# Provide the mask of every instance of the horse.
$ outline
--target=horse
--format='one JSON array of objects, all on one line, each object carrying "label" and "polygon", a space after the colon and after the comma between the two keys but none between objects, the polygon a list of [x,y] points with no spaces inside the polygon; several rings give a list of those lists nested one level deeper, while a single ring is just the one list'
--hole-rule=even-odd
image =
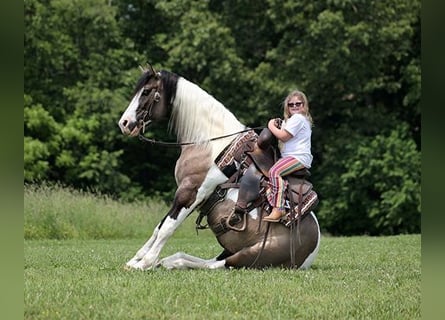
[{"label": "horse", "polygon": [[[261,221],[261,217],[271,211],[265,202],[258,201],[258,197],[248,197],[249,206],[244,205],[244,215],[236,211],[240,195],[243,191],[232,177],[241,171],[241,163],[246,159],[245,154],[236,155],[237,150],[253,141],[257,142],[258,136],[254,130],[242,124],[233,113],[206,91],[194,83],[175,73],[164,70],[157,72],[150,64],[141,69],[143,73],[137,82],[131,101],[118,122],[121,132],[131,137],[144,137],[142,134],[150,123],[164,119],[168,120],[168,129],[176,134],[177,144],[182,150],[176,162],[174,174],[177,185],[172,205],[167,213],[155,227],[151,236],[129,261],[125,265],[126,269],[147,270],[162,267],[169,269],[208,269],[245,268],[262,269],[272,267],[307,269],[312,265],[318,253],[320,242],[320,229],[315,213],[311,210],[298,220],[298,228],[293,228],[281,223],[273,223]],[[219,255],[210,259],[199,258],[182,252],[160,259],[160,253],[165,244],[182,222],[193,213],[196,208],[201,210],[197,227],[210,227],[223,249]],[[255,185],[256,194],[261,186],[257,178],[265,175],[252,163],[248,169],[237,175],[238,180],[243,174],[250,178],[244,179],[246,185]],[[207,218],[207,226],[203,226],[199,223],[203,217]]]}]

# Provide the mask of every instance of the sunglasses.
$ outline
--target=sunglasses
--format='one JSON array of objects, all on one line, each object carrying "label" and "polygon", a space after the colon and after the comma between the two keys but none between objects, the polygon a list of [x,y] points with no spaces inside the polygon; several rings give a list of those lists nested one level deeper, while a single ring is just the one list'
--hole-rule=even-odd
[{"label": "sunglasses", "polygon": [[295,103],[288,103],[287,106],[290,107],[299,107],[303,105],[303,102],[297,102]]}]

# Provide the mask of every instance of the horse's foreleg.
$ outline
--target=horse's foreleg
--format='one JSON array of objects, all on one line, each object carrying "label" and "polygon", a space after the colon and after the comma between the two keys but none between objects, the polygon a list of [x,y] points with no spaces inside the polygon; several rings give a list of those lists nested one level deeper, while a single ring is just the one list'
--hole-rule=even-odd
[{"label": "horse's foreleg", "polygon": [[167,215],[163,222],[155,229],[155,233],[150,239],[138,252],[135,257],[137,257],[134,264],[131,265],[132,268],[143,270],[148,269],[154,267],[161,251],[167,241],[172,235],[177,228],[194,209],[194,208],[181,209],[176,219],[174,219]]},{"label": "horse's foreleg", "polygon": [[149,239],[137,252],[133,258],[129,260],[126,264],[126,267],[130,268],[134,268],[137,263],[143,258],[153,245],[153,244],[157,238],[160,226],[162,222],[158,224],[154,230],[152,235]]},{"label": "horse's foreleg", "polygon": [[164,245],[178,227],[193,211],[211,192],[217,185],[227,180],[223,173],[214,165],[210,170],[201,186],[197,189],[198,184],[193,178],[187,177],[182,179],[179,187],[175,195],[174,204],[169,212],[156,228],[152,237],[147,242],[138,252],[135,257],[126,264],[132,268],[144,270],[150,268],[155,267],[160,253]]},{"label": "horse's foreleg", "polygon": [[[187,184],[188,180],[186,178],[184,185],[179,188],[176,193],[172,208],[170,210],[164,218],[156,227],[151,237],[150,238],[131,260],[127,262],[126,267],[133,267],[137,268],[137,265],[149,251],[152,248],[156,241],[161,228],[165,238],[165,236],[169,237],[177,227],[174,222],[170,223],[169,226],[163,226],[167,219],[170,218],[175,221],[178,220],[178,216],[181,212],[181,208],[189,208],[196,200],[196,195],[197,191],[193,184]],[[179,221],[177,223],[179,224],[183,221]],[[193,212],[189,209],[189,213]],[[172,231],[170,232],[170,228]],[[187,216],[188,214],[184,215]]]}]

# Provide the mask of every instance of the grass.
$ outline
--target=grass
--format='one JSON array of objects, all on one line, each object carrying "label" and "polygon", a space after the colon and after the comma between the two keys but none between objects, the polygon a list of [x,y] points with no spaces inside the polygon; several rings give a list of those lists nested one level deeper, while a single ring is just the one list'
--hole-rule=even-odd
[{"label": "grass", "polygon": [[165,203],[152,200],[145,202],[128,203],[124,204],[107,197],[56,186],[32,186],[25,186],[24,193],[24,239],[114,239],[132,237],[143,237],[147,235],[147,226],[156,224],[168,209]]},{"label": "grass", "polygon": [[[110,219],[122,219],[121,214],[132,218],[124,223],[116,224],[110,223],[109,229],[118,228],[109,239],[101,239],[91,231],[92,237],[80,236],[80,231],[61,239],[27,238],[24,243],[24,319],[404,319],[420,319],[420,282],[421,276],[420,255],[421,235],[403,235],[387,237],[322,237],[320,252],[312,268],[306,271],[274,269],[263,270],[192,270],[172,271],[160,269],[145,272],[124,270],[123,265],[139,248],[150,234],[157,220],[152,217],[145,217],[147,207],[155,204],[129,205],[109,201],[103,210],[101,200],[96,199],[97,204],[90,204],[97,216],[92,224],[105,220],[106,213],[111,211],[113,215]],[[191,216],[167,244],[161,254],[162,258],[179,250],[208,259],[222,251],[210,231],[205,230],[196,235],[194,228],[194,220]],[[25,190],[25,216],[40,207],[40,214],[46,216],[45,206],[67,210],[70,214],[61,212],[58,218],[59,224],[71,215],[85,217],[81,211],[69,207],[80,207],[89,195],[68,195],[56,190],[46,190],[46,196],[35,197],[42,190]],[[125,229],[137,230],[137,236],[120,238],[115,235],[131,233]],[[76,217],[71,217],[76,230],[81,223]],[[40,204],[26,202],[37,197],[41,200]],[[79,197],[78,201],[68,201],[65,197]],[[40,223],[37,213],[33,221]],[[65,201],[62,207],[57,201]]]}]

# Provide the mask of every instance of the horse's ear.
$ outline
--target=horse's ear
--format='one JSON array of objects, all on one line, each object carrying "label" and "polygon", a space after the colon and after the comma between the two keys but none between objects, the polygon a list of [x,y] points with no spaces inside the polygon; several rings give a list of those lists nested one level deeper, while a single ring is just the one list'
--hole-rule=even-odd
[{"label": "horse's ear", "polygon": [[154,72],[152,73],[154,74],[156,73],[152,66],[147,62],[145,66],[139,65],[139,67],[142,73],[144,73],[148,71]]},{"label": "horse's ear", "polygon": [[148,69],[153,73],[151,74],[156,75],[157,73],[155,70],[151,65],[147,63]]},{"label": "horse's ear", "polygon": [[146,63],[146,66],[144,67],[141,65],[139,65],[139,67],[142,73],[145,73],[149,71],[153,73],[153,75],[155,75],[159,77],[161,76],[161,73],[156,71],[155,70],[149,63]]}]

